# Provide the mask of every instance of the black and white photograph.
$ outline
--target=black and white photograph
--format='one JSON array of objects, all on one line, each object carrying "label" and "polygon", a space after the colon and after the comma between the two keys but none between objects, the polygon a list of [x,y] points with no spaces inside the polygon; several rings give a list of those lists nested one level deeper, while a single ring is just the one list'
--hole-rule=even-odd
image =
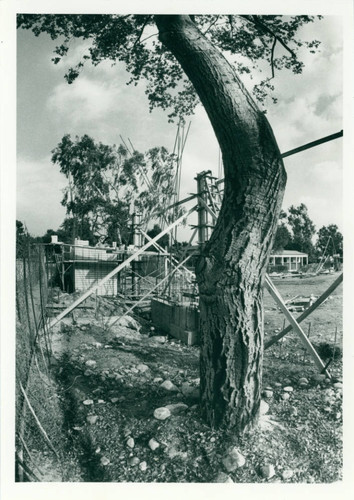
[{"label": "black and white photograph", "polygon": [[[350,391],[353,350],[350,299],[342,282],[350,283],[352,249],[346,250],[352,239],[348,224],[353,207],[344,208],[345,186],[352,182],[350,144],[352,121],[352,1],[342,1],[336,10],[330,2],[298,2],[237,5],[231,2],[156,3],[152,2],[33,2],[2,2],[9,29],[2,52],[10,84],[2,83],[2,104],[10,109],[2,120],[2,230],[11,246],[2,245],[2,384],[7,373],[10,377],[2,394],[2,483],[12,483],[5,500],[23,498],[46,483],[46,498],[80,497],[60,489],[58,482],[74,488],[95,483],[82,498],[107,498],[99,486],[119,489],[122,484],[148,485],[148,498],[153,498],[157,484],[194,486],[193,498],[213,498],[225,491],[227,495],[247,494],[247,487],[279,488],[283,497],[291,486],[308,485],[302,494],[308,499],[322,485],[322,497],[346,498],[349,464],[344,461],[343,427],[354,414],[342,394]],[[349,323],[343,311],[343,303],[349,304]]]}]

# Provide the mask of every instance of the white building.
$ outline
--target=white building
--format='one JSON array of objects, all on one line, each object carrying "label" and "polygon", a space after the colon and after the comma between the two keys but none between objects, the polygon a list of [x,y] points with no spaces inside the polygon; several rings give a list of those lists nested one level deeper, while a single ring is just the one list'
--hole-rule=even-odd
[{"label": "white building", "polygon": [[304,253],[294,250],[279,250],[271,253],[269,264],[270,267],[277,266],[286,266],[288,269],[288,271],[299,271],[301,267],[308,264],[308,254]]}]

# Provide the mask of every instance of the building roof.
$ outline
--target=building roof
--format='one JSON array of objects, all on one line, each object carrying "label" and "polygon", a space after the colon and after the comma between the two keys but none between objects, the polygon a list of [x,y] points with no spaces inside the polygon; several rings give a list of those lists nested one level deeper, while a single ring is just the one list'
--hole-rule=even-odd
[{"label": "building roof", "polygon": [[308,254],[306,253],[301,252],[294,250],[276,250],[278,251],[273,251],[271,252],[271,256],[306,256],[307,258]]}]

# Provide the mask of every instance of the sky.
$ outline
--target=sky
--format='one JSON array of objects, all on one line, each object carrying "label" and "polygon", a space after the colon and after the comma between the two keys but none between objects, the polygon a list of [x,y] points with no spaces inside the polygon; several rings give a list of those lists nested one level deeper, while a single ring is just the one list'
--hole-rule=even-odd
[{"label": "sky", "polygon": [[[78,42],[60,64],[54,65],[51,60],[56,42],[45,35],[36,38],[31,32],[19,30],[17,36],[17,219],[23,221],[32,235],[43,235],[48,228],[57,229],[65,217],[65,209],[60,203],[66,179],[59,171],[59,167],[51,164],[51,152],[65,134],[79,135],[87,134],[106,144],[120,144],[120,135],[131,140],[135,148],[141,151],[157,146],[164,146],[172,150],[176,134],[176,124],[169,124],[165,113],[160,110],[149,111],[143,85],[126,86],[128,76],[123,65],[112,66],[107,61],[94,68],[88,65],[73,85],[68,85],[64,79],[65,71],[76,62],[86,47]],[[340,16],[326,16],[323,20],[310,24],[303,29],[302,37],[308,40],[317,39],[321,41],[320,51],[314,55],[303,51],[301,55],[306,67],[300,76],[287,71],[277,72],[275,81],[277,104],[267,101],[267,115],[281,151],[284,152],[309,142],[342,130],[342,25]],[[317,230],[324,225],[335,223],[342,229],[342,138],[284,159],[288,180],[283,206],[285,210],[291,205],[305,204]],[[219,148],[213,131],[203,108],[199,106],[193,117],[183,156],[181,198],[196,191],[195,174],[204,170],[210,170],[217,176],[219,160]],[[181,239],[189,239],[189,226],[178,231]],[[244,80],[245,85],[250,87],[250,80]],[[192,217],[188,222],[195,223]]]}]

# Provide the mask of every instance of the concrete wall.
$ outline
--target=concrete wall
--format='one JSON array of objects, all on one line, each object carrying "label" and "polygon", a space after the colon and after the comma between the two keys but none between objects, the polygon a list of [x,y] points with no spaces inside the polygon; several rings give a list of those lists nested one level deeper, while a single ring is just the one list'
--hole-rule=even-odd
[{"label": "concrete wall", "polygon": [[176,338],[189,345],[194,345],[199,344],[199,312],[196,308],[178,304],[173,304],[163,300],[157,299],[152,299],[151,304],[151,314],[152,320],[156,327],[166,333],[171,335]]},{"label": "concrete wall", "polygon": [[[107,263],[104,265],[98,263],[97,265],[91,265],[88,263],[74,263],[74,283],[75,291],[87,291],[93,284],[102,279],[117,266],[115,264],[111,265]],[[117,276],[114,276],[109,280],[97,289],[97,294],[104,296],[117,296],[118,288]]]}]

